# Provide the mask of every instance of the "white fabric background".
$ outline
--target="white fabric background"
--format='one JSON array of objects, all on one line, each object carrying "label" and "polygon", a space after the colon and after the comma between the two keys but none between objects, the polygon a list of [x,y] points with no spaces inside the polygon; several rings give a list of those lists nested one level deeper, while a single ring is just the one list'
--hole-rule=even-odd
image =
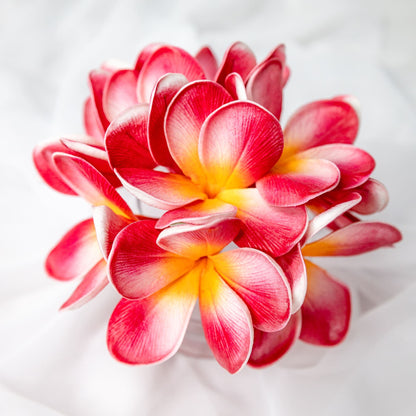
[{"label": "white fabric background", "polygon": [[[416,3],[412,0],[286,0],[176,0],[130,1],[98,0],[0,0],[0,93],[1,139],[0,168],[1,175],[0,302],[0,415],[128,416],[133,415],[334,415],[416,415],[415,381],[416,375],[416,293],[415,272],[416,224],[414,220],[416,136],[416,58],[415,39]],[[357,145],[373,153],[378,163],[374,176],[386,183],[392,198],[387,210],[373,217],[390,222],[402,229],[404,240],[393,249],[385,249],[358,257],[318,262],[352,287],[354,315],[351,329],[344,343],[332,349],[316,348],[300,343],[278,364],[260,371],[247,368],[233,377],[211,360],[196,360],[180,354],[162,365],[149,367],[128,367],[113,360],[107,352],[105,341],[106,323],[118,298],[110,288],[80,310],[62,313],[56,311],[74,287],[47,279],[41,263],[50,248],[68,228],[91,214],[85,202],[53,192],[38,178],[31,162],[31,148],[42,139],[82,132],[82,103],[87,94],[86,73],[111,56],[133,63],[140,48],[152,41],[168,41],[195,53],[202,44],[211,44],[219,57],[234,40],[246,41],[261,59],[279,42],[286,42],[292,77],[285,91],[284,121],[296,107],[315,99],[346,93],[357,95],[362,105],[362,124]]]}]

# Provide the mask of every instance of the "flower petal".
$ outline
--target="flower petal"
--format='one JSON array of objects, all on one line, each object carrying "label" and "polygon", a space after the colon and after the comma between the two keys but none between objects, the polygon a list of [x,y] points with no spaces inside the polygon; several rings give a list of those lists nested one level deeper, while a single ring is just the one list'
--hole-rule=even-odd
[{"label": "flower petal", "polygon": [[250,310],[254,326],[261,330],[270,332],[282,329],[287,323],[291,314],[291,298],[290,289],[284,273],[280,267],[273,259],[263,252],[249,248],[240,248],[215,255],[210,258],[214,265],[215,270],[221,277],[241,298]]},{"label": "flower petal", "polygon": [[283,96],[282,91],[283,87],[282,64],[278,59],[270,59],[255,67],[255,68],[249,77],[246,85],[248,99],[256,102],[264,107],[279,119],[281,114],[282,106],[282,100]]},{"label": "flower petal", "polygon": [[212,51],[209,47],[205,46],[196,54],[195,58],[201,66],[203,68],[206,78],[210,80],[214,80],[218,67],[217,61]]},{"label": "flower petal", "polygon": [[197,201],[183,207],[168,211],[161,216],[156,225],[156,228],[162,229],[171,225],[179,223],[184,223],[198,225],[208,224],[223,219],[230,219],[235,217],[238,209],[232,205],[216,199],[207,199],[203,201]]},{"label": "flower petal", "polygon": [[215,110],[224,104],[232,101],[232,98],[226,90],[221,86],[211,81],[199,81],[189,84],[183,88],[172,101],[167,111],[165,122],[165,128],[167,143],[171,154],[176,163],[187,176],[200,183],[204,181],[204,174],[200,162],[198,152],[198,145],[200,132],[202,125],[207,117]]},{"label": "flower petal", "polygon": [[201,79],[206,79],[203,70],[195,58],[194,58],[181,48],[170,46],[162,46],[154,51],[144,64],[140,72],[137,87],[137,94],[140,102],[149,102],[152,91],[158,80],[164,75],[168,73],[181,73],[190,81]]},{"label": "flower petal", "polygon": [[34,164],[39,174],[46,183],[55,190],[62,193],[70,195],[78,195],[66,183],[61,177],[60,173],[57,170],[53,160],[53,154],[57,152],[69,153],[72,154],[70,150],[59,141],[50,141],[38,144],[34,149],[32,155]]},{"label": "flower petal", "polygon": [[146,61],[150,58],[153,53],[163,46],[165,46],[164,44],[154,42],[156,43],[151,43],[145,46],[140,53],[136,61],[135,68],[136,71],[140,72],[142,68]]},{"label": "flower petal", "polygon": [[200,287],[199,302],[202,324],[207,341],[216,359],[222,367],[231,373],[235,373],[243,367],[249,358],[251,352],[253,340],[253,331],[252,322],[249,310],[243,301],[221,278],[214,269],[212,263],[208,261],[206,272],[201,276]]},{"label": "flower petal", "polygon": [[235,100],[247,100],[247,94],[245,85],[243,80],[239,74],[234,72],[228,75],[225,80],[225,87],[227,90]]},{"label": "flower petal", "polygon": [[132,212],[126,203],[117,192],[115,188],[90,164],[84,160],[78,157],[69,155],[62,153],[55,153],[53,157],[55,165],[62,177],[71,188],[90,203],[95,206],[100,205],[106,205],[112,209],[116,214],[121,215],[127,218],[135,218]]},{"label": "flower petal", "polygon": [[118,233],[134,220],[127,219],[114,213],[111,209],[104,205],[93,207],[93,217],[96,235],[100,248],[105,260],[107,260],[111,250],[113,242]]},{"label": "flower petal", "polygon": [[298,311],[302,305],[305,297],[307,285],[307,279],[305,266],[299,243],[293,249],[284,255],[276,258],[276,261],[284,272],[290,287],[292,299],[292,314]]},{"label": "flower petal", "polygon": [[337,344],[344,339],[348,330],[351,312],[351,303],[349,290],[345,285],[331,277],[327,272],[316,265],[306,260],[305,261],[308,279],[308,288],[304,303],[302,307],[302,327],[300,339],[304,341],[312,344],[328,346]]},{"label": "flower petal", "polygon": [[138,72],[134,70],[124,69],[115,72],[109,79],[106,84],[103,93],[103,110],[107,118],[110,122],[128,108],[138,104],[136,92],[138,76]]},{"label": "flower petal", "polygon": [[173,209],[190,203],[197,200],[203,200],[207,198],[206,194],[201,191],[199,187],[192,182],[186,177],[182,175],[142,169],[127,168],[115,170],[125,188],[135,196],[151,206],[162,209]]},{"label": "flower petal", "polygon": [[394,227],[388,224],[377,222],[366,222],[360,221],[349,225],[333,232],[322,238],[303,247],[302,251],[304,256],[348,256],[360,254],[386,246],[391,246],[402,239],[401,233]]},{"label": "flower petal", "polygon": [[98,119],[98,115],[94,104],[90,96],[85,102],[84,107],[84,127],[87,134],[88,135],[96,139],[96,144],[98,145],[102,144],[105,132],[102,125],[100,120]]},{"label": "flower petal", "polygon": [[111,71],[104,69],[97,69],[90,72],[89,77],[89,86],[90,86],[92,102],[96,111],[97,116],[97,120],[100,124],[104,132],[108,126],[109,122],[104,112],[103,107],[103,94],[105,86],[112,73]]},{"label": "flower petal", "polygon": [[255,103],[235,101],[223,106],[211,114],[203,124],[200,136],[199,150],[199,157],[208,178],[208,192],[214,196],[222,189],[244,188],[251,185],[269,171],[278,160],[282,151],[283,144],[282,131],[278,120],[270,113]]},{"label": "flower petal", "polygon": [[111,123],[106,132],[105,143],[110,163],[113,169],[126,168],[153,168],[156,164],[151,155],[148,146],[147,132],[148,114],[148,105],[143,104],[131,108],[126,111]]},{"label": "flower petal", "polygon": [[237,220],[228,220],[224,221],[220,220],[208,226],[204,225],[180,225],[168,228],[162,231],[157,239],[157,244],[163,249],[180,256],[195,260],[218,253],[232,241],[240,230],[240,222]]},{"label": "flower petal", "polygon": [[238,236],[235,241],[239,246],[246,246],[259,249],[274,257],[280,256],[290,251],[300,240],[305,231],[307,224],[307,216],[305,207],[273,207],[267,204],[260,195],[257,189],[251,187],[250,189],[234,190],[227,190],[220,193],[218,198],[237,207],[237,216],[242,222],[242,231]]},{"label": "flower petal", "polygon": [[58,280],[71,280],[84,274],[100,260],[102,256],[97,240],[94,224],[92,219],[87,219],[77,224],[66,233],[48,255],[45,264],[45,268],[49,276]]},{"label": "flower petal", "polygon": [[338,168],[341,175],[338,187],[342,189],[348,189],[356,187],[366,182],[375,167],[375,162],[371,155],[363,150],[351,145],[343,144],[329,144],[309,149],[297,155],[300,158],[326,159],[334,163]]},{"label": "flower petal", "polygon": [[256,64],[256,58],[254,54],[249,47],[245,44],[241,42],[237,42],[232,44],[225,54],[223,60],[218,69],[217,74],[215,78],[217,82],[223,85],[228,74],[235,72],[239,74],[244,81],[252,69]]},{"label": "flower petal", "polygon": [[188,83],[187,78],[181,74],[167,74],[159,79],[152,94],[149,111],[148,132],[148,141],[149,149],[155,161],[160,165],[168,167],[176,171],[179,170],[170,153],[167,144],[164,127],[164,120],[168,106],[175,95],[182,87]]},{"label": "flower petal", "polygon": [[388,203],[389,198],[387,190],[383,184],[375,179],[369,178],[366,182],[358,187],[353,189],[353,191],[358,192],[362,198],[361,202],[352,208],[352,211],[356,212],[363,215],[367,215],[375,213],[380,211],[384,209]]},{"label": "flower petal", "polygon": [[298,338],[301,330],[302,316],[300,311],[292,315],[287,325],[282,330],[275,332],[264,332],[257,329],[254,330],[254,339],[252,352],[248,364],[253,367],[260,368],[272,364],[282,357],[292,346]]},{"label": "flower petal", "polygon": [[332,143],[339,143],[352,144],[354,141],[358,132],[359,122],[359,118],[353,107],[348,103],[342,100],[336,99],[331,100],[323,100],[310,103],[300,108],[289,120],[284,130],[285,147],[284,156],[314,147]]},{"label": "flower petal", "polygon": [[147,364],[161,362],[173,356],[179,348],[182,342],[190,317],[198,296],[198,279],[199,270],[193,270],[187,275],[172,284],[149,297],[136,301],[122,299],[114,310],[109,322],[107,336],[107,345],[112,355],[120,361],[131,364]]},{"label": "flower petal", "polygon": [[108,283],[106,264],[105,260],[101,259],[96,265],[83,276],[81,283],[77,287],[65,303],[60,308],[60,310],[67,309],[74,309],[83,305],[96,296],[100,292],[101,292]]},{"label": "flower petal", "polygon": [[293,157],[285,160],[282,164],[278,162],[275,168],[270,173],[259,180],[256,184],[256,186],[262,196],[269,204],[277,206],[294,206],[303,204],[316,197],[336,187],[340,179],[340,174],[339,170],[335,164],[329,161],[322,159],[299,159]]},{"label": "flower petal", "polygon": [[156,244],[159,231],[154,229],[155,221],[145,220],[133,223],[122,230],[117,236],[113,243],[113,247],[108,262],[109,277],[118,292],[124,297],[131,299],[141,299],[149,296],[170,284],[190,271],[194,266],[194,261],[166,251]]}]

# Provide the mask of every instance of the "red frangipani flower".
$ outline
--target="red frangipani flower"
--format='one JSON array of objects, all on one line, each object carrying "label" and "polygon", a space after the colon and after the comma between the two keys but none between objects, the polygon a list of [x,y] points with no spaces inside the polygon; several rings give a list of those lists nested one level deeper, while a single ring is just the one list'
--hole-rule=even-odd
[{"label": "red frangipani flower", "polygon": [[115,309],[109,323],[108,334],[108,345],[110,350],[119,360],[132,364],[157,363],[171,357],[180,346],[195,303],[199,300],[201,319],[207,341],[219,363],[232,373],[238,371],[247,361],[250,355],[253,341],[253,326],[264,331],[275,331],[284,327],[290,317],[291,301],[289,287],[283,271],[272,258],[260,251],[249,248],[241,248],[219,253],[236,237],[240,227],[238,220],[228,220],[208,226],[177,226],[160,232],[155,229],[155,221],[140,221],[126,227],[116,238],[109,260],[110,279],[123,298]]}]

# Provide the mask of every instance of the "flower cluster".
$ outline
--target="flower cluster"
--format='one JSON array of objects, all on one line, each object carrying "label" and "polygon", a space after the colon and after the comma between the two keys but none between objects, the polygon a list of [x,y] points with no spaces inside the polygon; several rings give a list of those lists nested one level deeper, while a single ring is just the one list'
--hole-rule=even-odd
[{"label": "flower cluster", "polygon": [[[133,69],[108,63],[89,74],[90,95],[84,105],[85,136],[63,138],[37,146],[34,151],[34,162],[42,178],[56,191],[82,197],[94,207],[92,217],[75,225],[52,250],[46,259],[46,270],[51,277],[63,281],[79,278],[81,282],[61,308],[75,308],[96,296],[109,282],[122,297],[109,320],[107,340],[109,351],[120,361],[132,364],[156,363],[171,357],[180,347],[191,315],[197,303],[206,340],[218,362],[232,374],[247,364],[258,367],[277,361],[298,339],[317,345],[335,345],[345,337],[349,326],[351,306],[349,289],[309,259],[318,256],[350,256],[391,245],[401,239],[400,232],[391,225],[363,220],[358,216],[374,213],[384,208],[388,199],[384,185],[370,177],[375,165],[374,159],[365,151],[353,145],[360,125],[356,101],[349,95],[308,103],[293,114],[283,129],[279,121],[282,107],[282,92],[290,74],[283,45],[279,45],[260,64],[246,44],[237,42],[228,49],[219,65],[211,50],[206,46],[194,57],[178,47],[162,44],[149,45],[140,54]],[[122,198],[119,188],[125,188],[135,198],[164,212],[159,218],[143,217]]]}]

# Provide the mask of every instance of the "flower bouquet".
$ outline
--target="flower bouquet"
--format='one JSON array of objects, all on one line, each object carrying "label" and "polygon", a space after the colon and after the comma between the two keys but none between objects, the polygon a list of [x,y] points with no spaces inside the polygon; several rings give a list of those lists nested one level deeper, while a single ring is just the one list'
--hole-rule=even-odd
[{"label": "flower bouquet", "polygon": [[[149,44],[139,55],[133,68],[106,63],[89,74],[90,95],[84,105],[85,136],[63,138],[38,145],[32,153],[37,170],[46,183],[59,192],[84,198],[92,207],[92,217],[77,224],[67,232],[46,258],[46,271],[52,278],[62,281],[79,279],[79,284],[60,309],[77,308],[93,298],[109,283],[122,297],[109,319],[107,341],[109,350],[116,359],[129,364],[148,364],[164,361],[176,353],[182,343],[193,309],[198,308],[206,341],[219,364],[233,374],[247,364],[256,367],[269,365],[284,355],[297,339],[316,345],[328,346],[340,343],[348,332],[351,310],[349,289],[310,259],[321,256],[352,256],[394,244],[401,239],[400,231],[388,224],[360,219],[385,208],[388,198],[385,186],[370,177],[376,163],[370,154],[354,145],[359,125],[358,102],[351,96],[339,96],[306,104],[293,114],[283,128],[280,123],[283,89],[290,75],[283,45],[279,45],[260,64],[246,44],[238,42],[230,46],[219,65],[210,48],[204,47],[194,57],[180,48],[164,44]],[[143,216],[134,200],[158,209],[157,219]]]}]

